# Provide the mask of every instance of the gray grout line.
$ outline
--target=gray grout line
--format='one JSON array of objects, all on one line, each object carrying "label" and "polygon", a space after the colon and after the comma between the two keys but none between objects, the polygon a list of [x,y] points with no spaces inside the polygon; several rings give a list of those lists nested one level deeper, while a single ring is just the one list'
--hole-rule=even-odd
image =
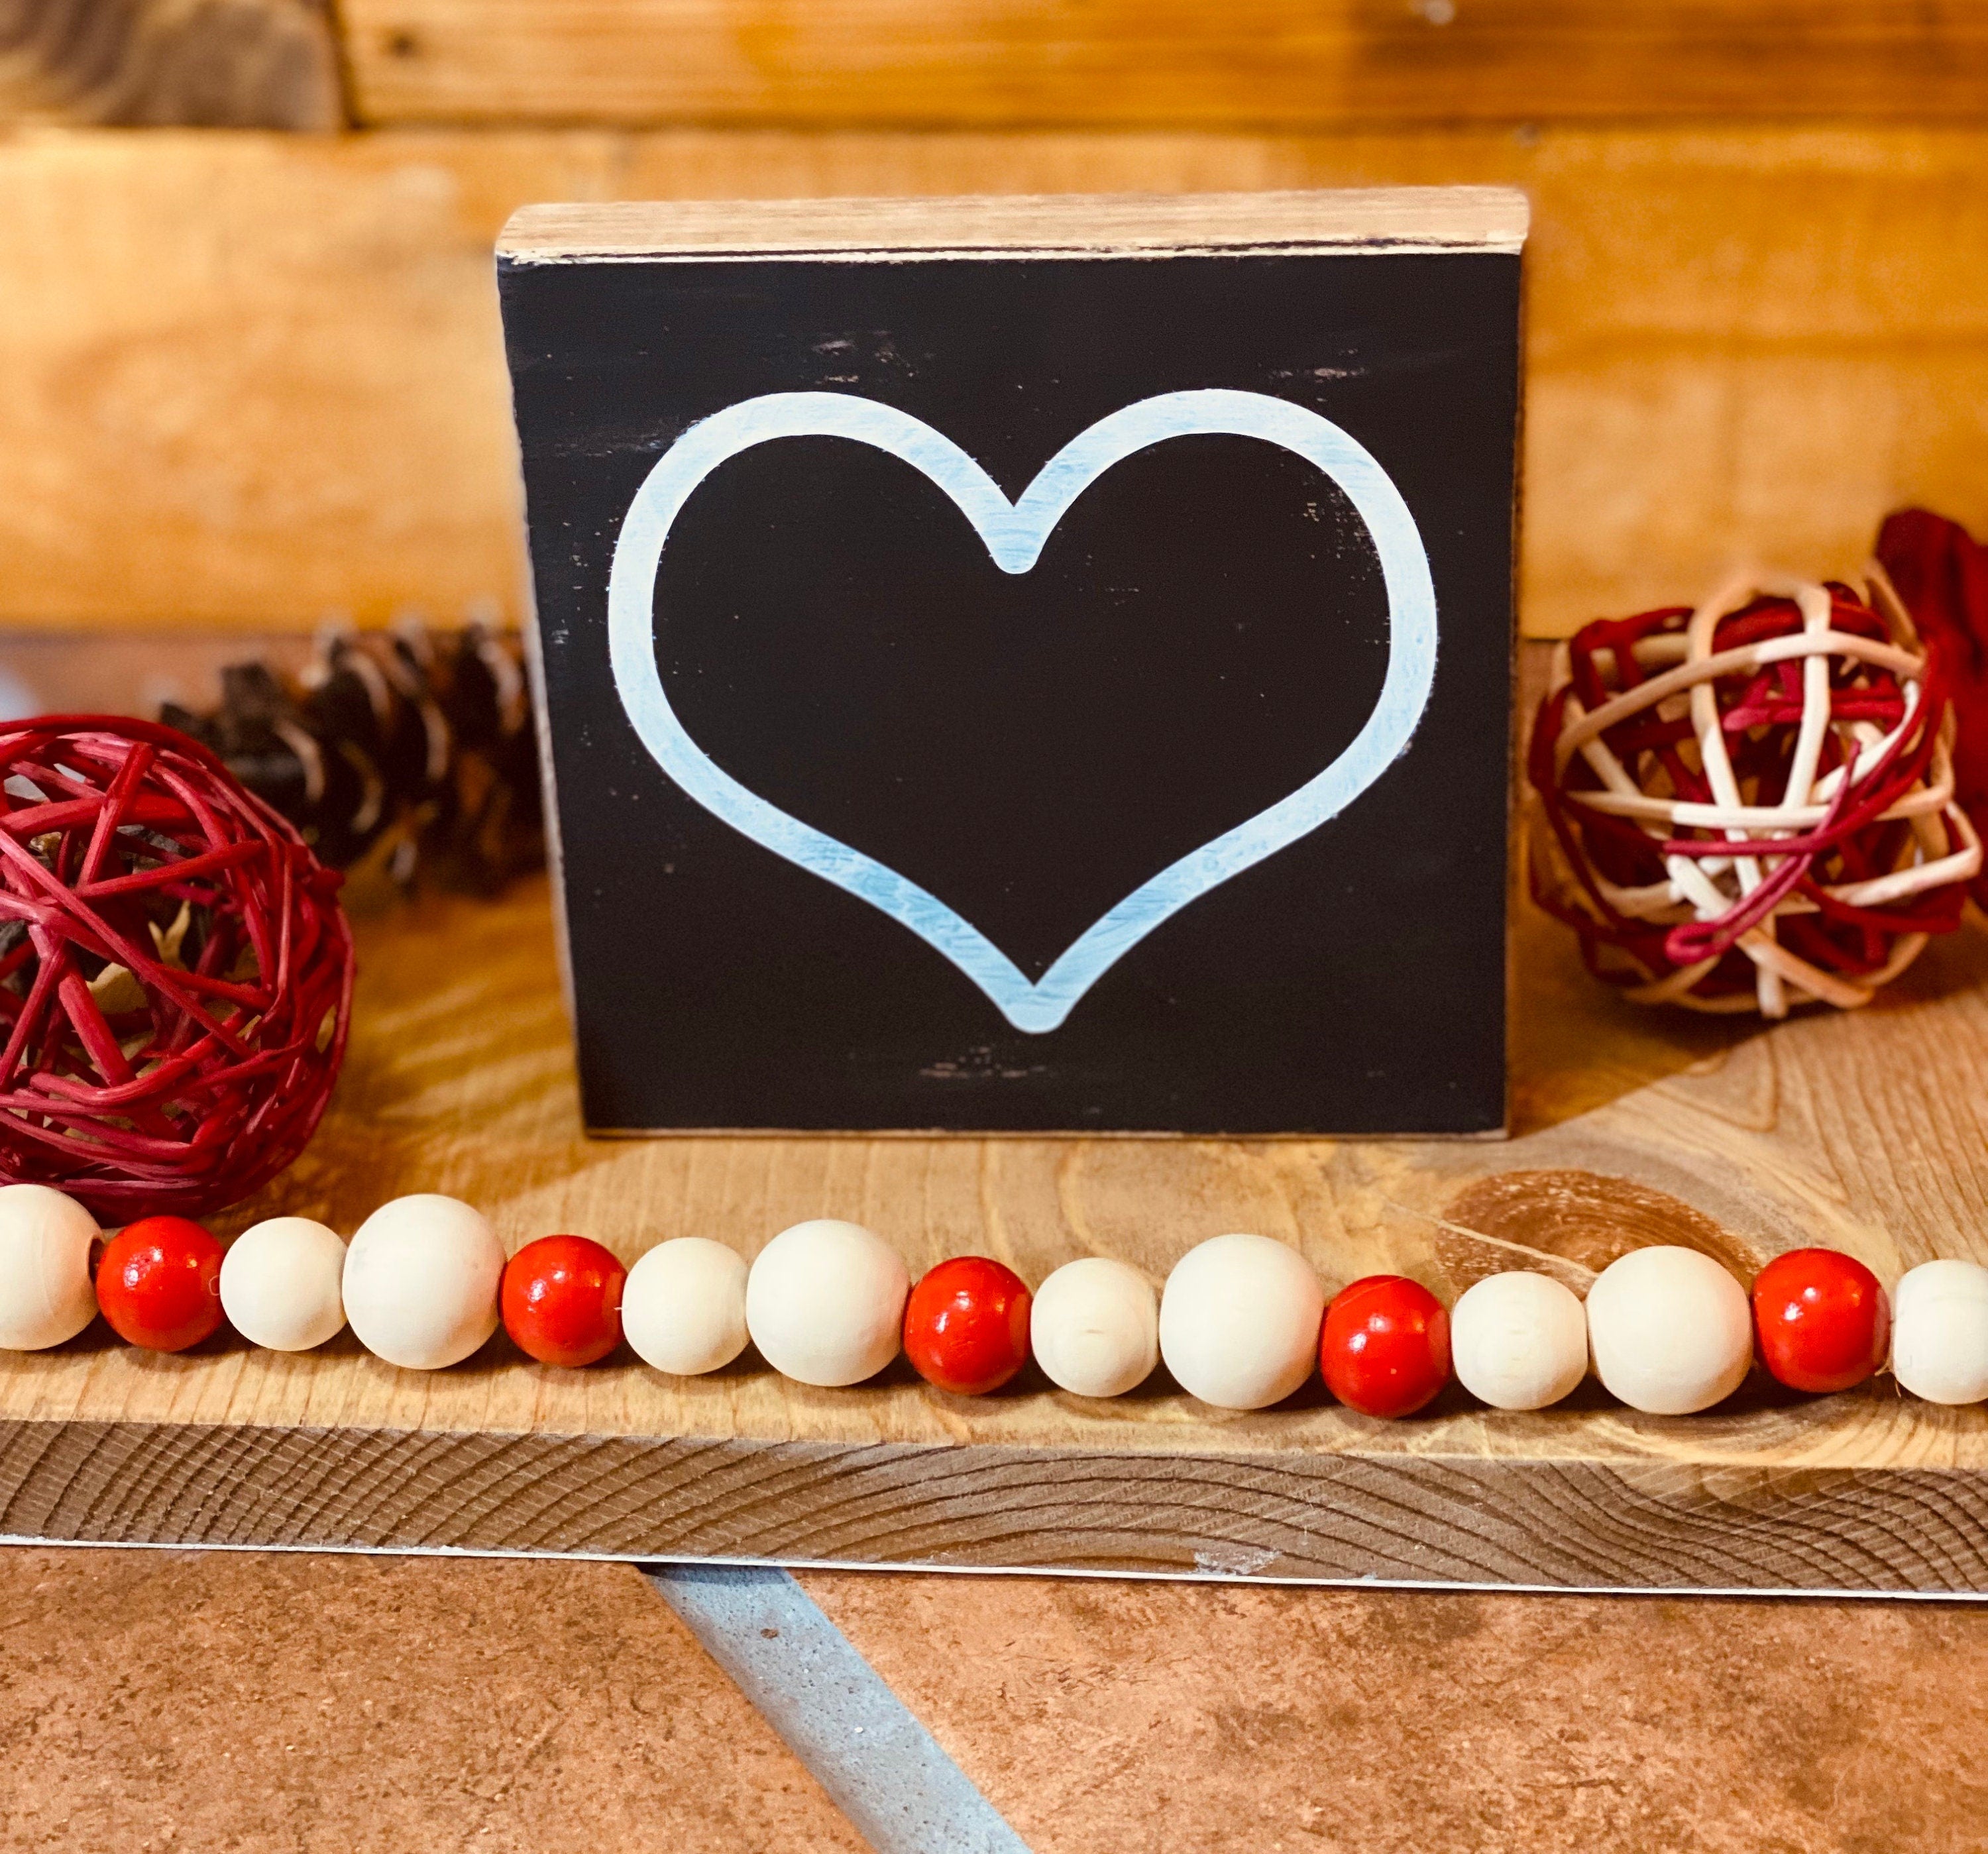
[{"label": "gray grout line", "polygon": [[1030,1854],[1026,1845],[849,1641],[784,1569],[642,1565],[644,1574],[878,1854]]}]

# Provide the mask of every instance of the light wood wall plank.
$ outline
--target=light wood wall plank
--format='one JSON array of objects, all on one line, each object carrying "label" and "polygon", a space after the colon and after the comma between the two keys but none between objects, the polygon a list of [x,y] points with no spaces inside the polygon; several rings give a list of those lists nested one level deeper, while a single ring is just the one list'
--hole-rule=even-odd
[{"label": "light wood wall plank", "polygon": [[1988,9],[1974,0],[1621,0],[1604,7],[1577,0],[347,0],[343,9],[358,110],[365,120],[600,122],[632,126],[696,121],[759,124],[1332,128],[1391,121],[1523,121],[1728,114],[1980,117],[1988,106]]},{"label": "light wood wall plank", "polygon": [[1988,130],[1466,131],[1330,137],[410,131],[336,138],[27,131],[0,142],[0,623],[304,625],[336,609],[374,622],[408,604],[449,616],[479,598],[517,613],[520,559],[516,468],[489,253],[505,216],[526,200],[1000,191],[1173,190],[1465,181],[1515,182],[1533,195],[1523,613],[1536,633],[1702,590],[1730,561],[1750,557],[1819,572],[1852,570],[1888,508],[1917,499],[1988,528]]}]

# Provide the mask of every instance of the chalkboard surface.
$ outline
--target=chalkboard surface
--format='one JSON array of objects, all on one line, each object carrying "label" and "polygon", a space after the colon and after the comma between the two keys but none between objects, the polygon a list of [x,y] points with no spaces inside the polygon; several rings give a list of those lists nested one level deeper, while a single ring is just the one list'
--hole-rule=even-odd
[{"label": "chalkboard surface", "polygon": [[499,274],[522,453],[576,1030],[590,1127],[1478,1133],[1503,1125],[1513,518],[1522,204],[1472,190],[1433,194],[1292,197],[1175,208],[1063,201],[990,235],[988,202],[857,208],[538,209],[508,231]]}]

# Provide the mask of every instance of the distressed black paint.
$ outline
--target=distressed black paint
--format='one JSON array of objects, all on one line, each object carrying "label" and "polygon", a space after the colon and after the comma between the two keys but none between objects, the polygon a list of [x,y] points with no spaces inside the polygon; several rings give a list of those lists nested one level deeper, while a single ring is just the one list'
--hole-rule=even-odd
[{"label": "distressed black paint", "polygon": [[[1505,893],[1518,258],[1475,254],[1145,258],[617,262],[506,266],[500,278],[526,478],[587,1118],[592,1126],[1466,1132],[1496,1129],[1503,1114]],[[1415,515],[1435,573],[1441,630],[1435,692],[1409,751],[1339,819],[1191,904],[1110,970],[1054,1032],[1018,1033],[968,978],[894,921],[741,836],[680,793],[648,757],[623,714],[607,661],[606,586],[620,519],[655,459],[695,420],[755,394],[807,388],[862,394],[918,415],[965,447],[1013,496],[1065,441],[1104,415],[1151,394],[1194,387],[1239,387],[1292,400],[1337,422],[1380,458]],[[1127,460],[1077,499],[1028,576],[1004,576],[945,496],[907,465],[844,440],[779,439],[725,464],[692,497],[671,537],[657,585],[664,685],[687,729],[720,765],[777,805],[916,879],[987,934],[1032,977],[1130,888],[1312,777],[1360,727],[1385,667],[1385,600],[1371,543],[1345,499],[1300,459],[1243,437],[1178,438]]]}]

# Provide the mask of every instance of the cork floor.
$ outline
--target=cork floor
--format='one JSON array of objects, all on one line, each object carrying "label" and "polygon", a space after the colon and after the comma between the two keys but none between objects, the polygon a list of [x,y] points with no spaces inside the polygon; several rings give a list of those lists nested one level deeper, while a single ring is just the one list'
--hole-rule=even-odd
[{"label": "cork floor", "polygon": [[[1192,1854],[1233,1849],[1375,1854],[1615,1849],[1937,1854],[1982,1846],[1988,1816],[1988,1606],[1845,1602],[1513,1596],[852,1573],[803,1573],[809,1592],[1038,1854]],[[854,1830],[634,1568],[607,1565],[14,1548],[0,1557],[0,1848],[530,1851],[860,1849]]]}]

